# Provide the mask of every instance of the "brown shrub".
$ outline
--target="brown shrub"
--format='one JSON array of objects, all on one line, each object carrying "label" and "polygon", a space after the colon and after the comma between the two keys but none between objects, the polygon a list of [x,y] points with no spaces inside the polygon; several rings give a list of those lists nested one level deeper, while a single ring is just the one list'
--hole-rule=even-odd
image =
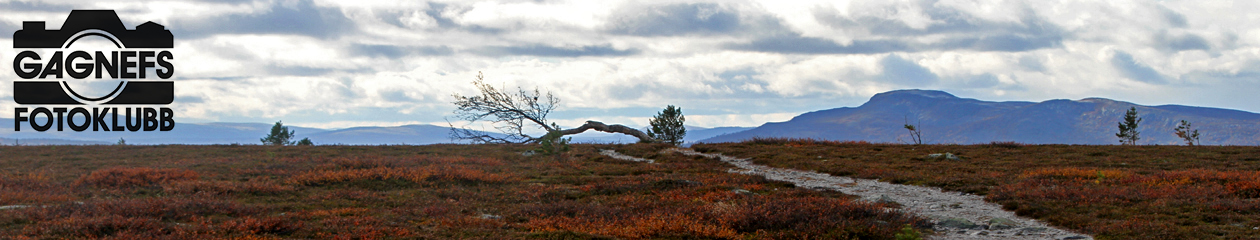
[{"label": "brown shrub", "polygon": [[68,201],[73,198],[65,188],[59,185],[52,183],[50,175],[45,172],[32,172],[25,174],[10,174],[0,173],[0,205],[33,204]]},{"label": "brown shrub", "polygon": [[424,183],[430,181],[463,181],[497,183],[512,181],[516,178],[506,174],[488,173],[480,170],[462,166],[431,166],[427,167],[418,167],[402,168],[380,167],[365,169],[325,170],[315,170],[293,176],[288,181],[293,184],[312,186],[368,180],[402,180],[417,183]]},{"label": "brown shrub", "polygon": [[241,182],[235,181],[206,181],[202,180],[173,182],[163,185],[163,191],[167,193],[178,194],[200,194],[202,193],[214,195],[230,195],[239,194],[270,195],[288,192],[292,192],[295,189],[291,186],[278,184],[270,181],[252,180]]},{"label": "brown shrub", "polygon": [[259,218],[253,217],[244,217],[227,221],[221,224],[221,228],[233,232],[253,234],[269,234],[286,235],[302,229],[304,223],[286,218],[274,217],[263,217]]},{"label": "brown shrub", "polygon": [[179,221],[188,220],[198,216],[222,215],[233,216],[251,215],[257,213],[259,209],[243,206],[237,203],[193,197],[194,198],[161,198],[121,199],[67,203],[36,208],[27,208],[22,210],[27,219],[34,221],[49,221],[57,219],[80,216],[92,217],[113,215],[142,218],[149,218],[164,221]]},{"label": "brown shrub", "polygon": [[195,180],[200,176],[195,172],[190,170],[178,169],[158,169],[143,167],[138,168],[116,167],[94,171],[76,181],[74,185],[91,185],[99,187],[112,188],[140,187],[151,186],[169,182]]}]

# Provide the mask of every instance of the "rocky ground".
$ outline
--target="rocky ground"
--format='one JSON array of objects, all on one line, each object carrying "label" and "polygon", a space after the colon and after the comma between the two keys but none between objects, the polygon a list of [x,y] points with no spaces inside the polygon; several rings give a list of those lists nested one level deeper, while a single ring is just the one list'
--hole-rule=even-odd
[{"label": "rocky ground", "polygon": [[[957,192],[942,191],[938,188],[893,184],[874,180],[843,177],[814,172],[777,168],[754,164],[748,159],[735,158],[718,154],[699,153],[689,149],[675,149],[665,150],[686,155],[714,158],[733,165],[738,168],[730,171],[745,174],[760,175],[773,180],[792,182],[800,187],[813,189],[838,191],[859,196],[868,201],[894,202],[900,204],[906,211],[925,216],[933,220],[936,233],[929,239],[1093,239],[1089,236],[1053,227],[1032,219],[1017,216],[1012,212],[1004,210],[997,204],[985,202],[981,196]],[[600,153],[623,161],[652,162],[652,160],[628,156],[609,150],[605,150]]]}]

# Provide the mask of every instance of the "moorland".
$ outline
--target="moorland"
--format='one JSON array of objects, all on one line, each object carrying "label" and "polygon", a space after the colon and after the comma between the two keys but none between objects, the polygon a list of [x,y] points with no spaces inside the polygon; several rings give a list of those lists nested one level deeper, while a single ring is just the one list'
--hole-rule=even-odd
[{"label": "moorland", "polygon": [[[895,204],[866,202],[842,193],[795,188],[792,184],[726,171],[731,167],[713,159],[661,152],[673,146],[662,144],[599,145],[577,144],[557,155],[527,154],[535,145],[320,146],[186,145],[138,146],[0,146],[0,236],[7,239],[92,238],[119,239],[280,239],[303,238],[358,239],[618,239],[666,238],[683,239],[892,239],[931,234],[930,220],[898,210]],[[1224,146],[1133,146],[989,144],[971,145],[910,145],[780,139],[759,139],[748,142],[692,145],[693,150],[750,158],[759,164],[979,194],[1019,214],[1104,239],[1247,239],[1260,235],[1260,148]],[[653,159],[655,163],[622,161],[598,154],[599,149],[611,149],[627,155]],[[928,154],[948,152],[960,156],[960,160],[929,158]]]}]

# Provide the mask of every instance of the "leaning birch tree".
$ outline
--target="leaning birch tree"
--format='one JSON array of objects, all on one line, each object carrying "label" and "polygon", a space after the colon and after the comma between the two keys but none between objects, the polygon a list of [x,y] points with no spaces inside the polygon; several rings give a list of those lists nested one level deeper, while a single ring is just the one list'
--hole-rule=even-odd
[{"label": "leaning birch tree", "polygon": [[538,143],[543,140],[543,136],[531,136],[525,132],[542,129],[547,133],[556,133],[543,135],[556,137],[581,133],[590,130],[613,133],[621,133],[636,137],[642,142],[657,142],[658,140],[639,130],[618,124],[610,125],[596,121],[587,121],[577,128],[563,129],[556,124],[547,122],[547,115],[557,108],[561,101],[550,92],[544,94],[536,88],[531,91],[518,87],[516,91],[511,92],[502,90],[484,82],[484,76],[480,71],[473,83],[479,91],[478,95],[466,96],[454,93],[455,117],[471,124],[478,122],[489,122],[501,135],[490,134],[486,132],[457,127],[450,123],[452,138],[477,143]]}]

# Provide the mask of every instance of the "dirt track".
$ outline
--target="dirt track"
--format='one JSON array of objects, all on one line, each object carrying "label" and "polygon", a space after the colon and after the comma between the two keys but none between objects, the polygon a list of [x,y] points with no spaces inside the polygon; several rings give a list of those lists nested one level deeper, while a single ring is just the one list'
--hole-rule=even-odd
[{"label": "dirt track", "polygon": [[[742,159],[716,154],[699,153],[689,149],[675,149],[664,150],[691,156],[701,156],[718,159],[739,168],[730,171],[745,174],[760,175],[772,180],[792,182],[799,187],[821,190],[831,190],[859,196],[868,201],[892,201],[902,205],[904,210],[933,219],[937,224],[934,228],[938,232],[929,239],[1093,239],[1087,235],[1077,233],[1053,227],[1032,219],[1017,216],[1012,212],[1004,210],[999,205],[987,202],[980,196],[956,192],[943,191],[938,188],[894,184],[866,179],[857,179],[814,172],[777,168],[754,164],[748,159]],[[638,158],[617,153],[606,149],[602,154],[627,161],[652,162],[652,160]],[[989,224],[992,222],[1005,222],[1005,225],[999,223]]]}]

